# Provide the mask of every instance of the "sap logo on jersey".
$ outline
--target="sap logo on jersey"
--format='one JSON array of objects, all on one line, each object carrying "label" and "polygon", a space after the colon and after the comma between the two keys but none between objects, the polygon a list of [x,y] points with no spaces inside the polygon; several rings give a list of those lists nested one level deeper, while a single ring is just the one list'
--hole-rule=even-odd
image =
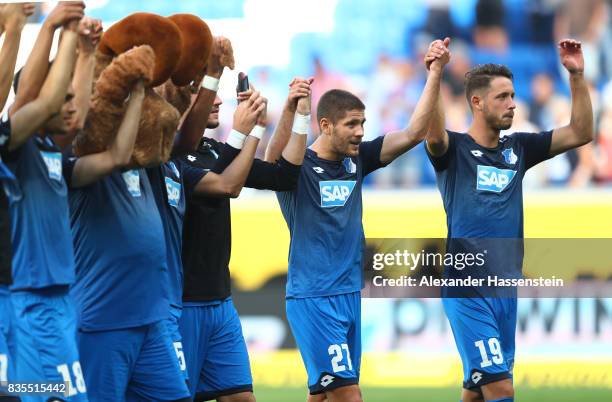
[{"label": "sap logo on jersey", "polygon": [[180,197],[181,193],[181,185],[175,181],[168,177],[165,177],[165,181],[167,193],[168,203],[170,206],[177,207],[179,206]]},{"label": "sap logo on jersey", "polygon": [[122,176],[125,183],[128,191],[132,197],[141,197],[140,180],[140,175],[138,170],[128,170],[130,171],[122,172]]},{"label": "sap logo on jersey", "polygon": [[40,153],[47,167],[48,173],[49,178],[59,181],[61,181],[62,175],[62,154],[58,152],[54,152],[40,151]]},{"label": "sap logo on jersey", "polygon": [[320,181],[319,184],[321,200],[321,207],[329,207],[344,206],[351,194],[355,186],[356,181]]},{"label": "sap logo on jersey", "polygon": [[500,169],[490,166],[477,165],[477,190],[497,192],[501,192],[505,190],[508,185],[513,179],[516,174],[516,171],[507,169]]}]

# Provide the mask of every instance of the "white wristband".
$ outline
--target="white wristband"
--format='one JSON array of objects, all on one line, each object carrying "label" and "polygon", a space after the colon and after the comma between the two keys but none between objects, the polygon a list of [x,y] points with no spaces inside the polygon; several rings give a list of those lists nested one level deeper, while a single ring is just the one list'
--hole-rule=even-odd
[{"label": "white wristband", "polygon": [[294,119],[292,130],[294,133],[302,135],[308,135],[308,129],[310,124],[311,116],[310,114],[306,115],[301,115],[303,114],[296,113]]},{"label": "white wristband", "polygon": [[214,92],[217,92],[219,87],[219,79],[206,75],[202,81],[201,86],[202,88],[207,89]]},{"label": "white wristband", "polygon": [[234,129],[232,129],[226,141],[226,143],[236,149],[242,149],[244,143],[246,139],[246,135],[245,135]]},{"label": "white wristband", "polygon": [[258,139],[261,140],[265,132],[265,127],[259,125],[255,125],[249,135]]}]

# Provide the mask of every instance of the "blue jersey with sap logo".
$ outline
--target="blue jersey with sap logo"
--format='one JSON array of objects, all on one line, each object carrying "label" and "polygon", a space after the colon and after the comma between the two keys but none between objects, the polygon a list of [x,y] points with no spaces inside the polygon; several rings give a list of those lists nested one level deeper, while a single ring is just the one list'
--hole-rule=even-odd
[{"label": "blue jersey with sap logo", "polygon": [[170,305],[174,307],[180,307],[182,303],[183,275],[181,255],[183,223],[186,205],[186,199],[190,197],[196,185],[207,171],[189,166],[180,159],[174,159],[157,167],[146,169],[163,225],[167,255],[169,284],[168,293]]},{"label": "blue jersey with sap logo", "polygon": [[70,285],[74,280],[74,262],[72,238],[70,230],[67,197],[67,187],[62,175],[62,155],[50,137],[32,137],[19,148],[7,155],[6,162],[18,181],[18,194],[9,198],[10,202],[11,231],[13,248],[13,279],[12,290],[29,289],[37,289],[59,285]]},{"label": "blue jersey with sap logo", "polygon": [[379,160],[384,136],[375,140],[361,143],[358,157],[345,159],[341,161],[330,161],[319,158],[313,150],[307,149],[296,189],[292,191],[277,193],[282,212],[290,230],[291,241],[289,252],[289,263],[286,296],[290,298],[325,296],[336,295],[360,291],[363,282],[362,267],[362,256],[364,249],[364,235],[362,223],[362,207],[361,188],[364,177],[376,169],[383,166]]},{"label": "blue jersey with sap logo", "polygon": [[[71,188],[69,194],[72,233],[74,241],[76,268],[76,281],[72,291],[76,301],[79,326],[82,330],[108,330],[134,327],[144,325],[167,318],[169,307],[166,288],[168,277],[163,227],[148,177],[144,169],[117,171],[83,188]],[[64,172],[69,182],[77,158],[66,158]]]},{"label": "blue jersey with sap logo", "polygon": [[[506,274],[516,277],[520,275],[522,264],[523,215],[522,181],[526,170],[549,158],[552,131],[540,133],[516,133],[500,138],[498,146],[490,149],[478,145],[470,135],[457,133],[449,131],[449,148],[441,158],[428,155],[436,171],[437,183],[442,196],[445,210],[447,215],[448,239],[447,249],[451,252],[481,252],[486,249],[488,254],[485,260],[491,270],[505,270]],[[447,275],[457,270],[447,271]]]}]

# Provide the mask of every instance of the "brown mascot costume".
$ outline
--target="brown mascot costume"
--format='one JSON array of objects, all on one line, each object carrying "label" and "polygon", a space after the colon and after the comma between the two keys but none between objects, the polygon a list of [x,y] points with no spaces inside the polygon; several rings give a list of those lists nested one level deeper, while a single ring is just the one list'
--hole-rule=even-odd
[{"label": "brown mascot costume", "polygon": [[[162,85],[156,88],[156,92],[175,108],[181,117],[186,112],[191,103],[191,95],[197,93],[212,49],[213,39],[212,34],[207,24],[198,17],[190,14],[176,14],[167,18],[177,25],[181,34],[182,41],[181,56],[170,78]],[[172,143],[164,143],[164,149],[171,149]]]},{"label": "brown mascot costume", "polygon": [[[113,141],[125,112],[125,101],[137,80],[143,79],[147,85],[140,124],[132,159],[132,166],[145,167],[152,166],[168,160],[181,113],[163,98],[155,92],[153,88],[172,79],[178,86],[196,79],[205,64],[212,46],[212,37],[207,25],[198,17],[182,14],[173,17],[179,24],[171,19],[148,13],[136,13],[125,18],[113,25],[103,36],[96,53],[95,84],[85,128],[74,140],[74,153],[78,156],[105,151]],[[173,101],[181,97],[168,98]]]}]

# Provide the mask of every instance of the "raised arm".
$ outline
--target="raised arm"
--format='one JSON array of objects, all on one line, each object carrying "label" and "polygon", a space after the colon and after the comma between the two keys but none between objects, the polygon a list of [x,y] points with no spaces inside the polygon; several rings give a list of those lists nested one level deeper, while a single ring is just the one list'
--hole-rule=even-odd
[{"label": "raised arm", "polygon": [[76,59],[76,46],[77,42],[76,23],[71,23],[72,27],[64,31],[56,58],[46,78],[38,96],[35,100],[28,103],[10,116],[11,132],[9,150],[14,150],[20,146],[53,115],[59,112],[66,99],[70,80]]},{"label": "raised arm", "polygon": [[[441,156],[445,154],[448,149],[449,142],[449,138],[445,128],[445,119],[441,96],[438,95],[437,102],[433,118],[432,118],[429,130],[425,138],[427,149],[432,156]],[[425,57],[425,64],[427,69],[430,70],[430,67],[434,60],[443,57],[450,43],[450,38],[445,38],[444,41],[437,40],[432,43]]]},{"label": "raised arm", "polygon": [[4,108],[7,99],[10,91],[18,53],[22,30],[26,22],[27,17],[33,14],[35,6],[31,3],[11,3],[9,4],[0,4],[0,28],[5,33],[5,37],[0,55],[0,110]]},{"label": "raised arm", "polygon": [[569,80],[570,84],[572,103],[570,121],[568,125],[563,127],[554,129],[552,136],[550,151],[551,156],[564,152],[570,149],[578,147],[588,143],[593,140],[593,112],[587,83],[584,78],[584,60],[580,42],[570,39],[564,39],[559,44],[559,49],[561,61],[563,65],[568,71],[570,76]]},{"label": "raised arm", "polygon": [[202,81],[202,85],[199,90],[195,101],[183,121],[174,142],[172,153],[174,155],[181,155],[192,151],[196,149],[206,127],[211,110],[217,93],[219,81],[225,67],[234,68],[234,59],[232,46],[230,40],[224,37],[214,37],[213,46],[206,69],[206,75]]},{"label": "raised arm", "polygon": [[[282,111],[281,116],[275,131],[267,146],[264,160],[267,162],[276,162],[284,151],[291,138],[292,128],[299,99],[311,95],[311,90],[310,86],[314,78],[305,79],[301,78],[295,78],[289,85],[289,94]],[[307,107],[307,114],[310,115],[310,106]]]},{"label": "raised arm", "polygon": [[389,163],[402,154],[415,146],[425,138],[430,128],[432,119],[435,114],[435,110],[438,102],[441,81],[443,69],[450,59],[450,53],[446,47],[441,57],[432,62],[425,86],[422,94],[411,117],[408,127],[400,131],[391,132],[385,135],[381,151],[380,160],[383,163]]},{"label": "raised arm", "polygon": [[139,80],[130,94],[125,114],[114,141],[108,150],[95,154],[87,155],[77,159],[74,166],[70,182],[72,187],[83,187],[96,181],[102,177],[111,173],[114,169],[126,166],[130,162],[138,130],[144,96],[144,85],[142,80]]},{"label": "raised arm", "polygon": [[73,130],[82,129],[89,109],[93,83],[93,78],[95,62],[95,54],[96,48],[101,38],[103,31],[101,20],[95,19],[88,17],[84,17],[79,24],[79,32],[78,57],[72,82],[74,90],[74,105],[76,110]]},{"label": "raised arm", "polygon": [[[308,95],[304,97],[300,97],[297,103],[297,112],[289,141],[282,151],[282,155],[285,160],[294,165],[302,165],[304,159],[307,143],[307,137],[308,127],[310,126],[311,106],[311,97],[310,88],[308,88]],[[313,81],[309,80],[309,84]]]},{"label": "raised arm", "polygon": [[83,16],[85,6],[83,1],[79,1],[67,2],[61,1],[52,11],[42,25],[41,29],[37,38],[33,49],[20,75],[19,84],[15,99],[9,113],[11,116],[26,104],[37,98],[47,75],[49,68],[49,56],[55,30],[73,20],[80,20]]},{"label": "raised arm", "polygon": [[94,68],[95,64],[95,51],[102,34],[102,22],[99,20],[85,17],[79,21],[78,35],[79,33],[78,50],[78,56],[72,80],[72,85],[74,92],[74,96],[73,101],[75,112],[69,126],[69,133],[55,138],[56,144],[62,149],[71,144],[74,137],[79,130],[83,129],[89,108],[92,92]]},{"label": "raised arm", "polygon": [[[208,172],[194,188],[194,193],[199,196],[230,197],[234,198],[238,196],[245,183],[253,162],[254,157],[260,138],[255,135],[249,135],[244,142],[243,148],[231,164],[220,173]],[[233,128],[229,142],[244,141],[239,136],[251,132],[257,124],[259,133],[263,133],[265,125],[267,101],[255,90],[248,99],[240,102],[234,115]]]}]

